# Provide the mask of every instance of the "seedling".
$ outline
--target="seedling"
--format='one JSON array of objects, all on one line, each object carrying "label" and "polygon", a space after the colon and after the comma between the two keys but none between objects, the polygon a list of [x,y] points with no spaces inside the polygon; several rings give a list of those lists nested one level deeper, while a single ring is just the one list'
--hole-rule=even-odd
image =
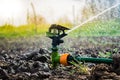
[{"label": "seedling", "polygon": [[82,64],[82,62],[77,63],[73,61],[69,63],[71,63],[71,64],[75,66],[75,68],[73,72],[72,70],[73,74],[75,70],[76,73],[76,71],[80,73],[81,74],[89,74],[89,69],[86,65]]},{"label": "seedling", "polygon": [[69,62],[71,64],[75,66],[76,68],[75,69],[75,73],[76,71],[82,74],[89,74],[89,72],[88,67],[83,64],[84,63],[77,60],[74,58],[74,60]]},{"label": "seedling", "polygon": [[99,52],[99,55],[97,56],[104,58],[111,58],[112,57],[112,53],[111,52],[107,52],[105,53]]}]

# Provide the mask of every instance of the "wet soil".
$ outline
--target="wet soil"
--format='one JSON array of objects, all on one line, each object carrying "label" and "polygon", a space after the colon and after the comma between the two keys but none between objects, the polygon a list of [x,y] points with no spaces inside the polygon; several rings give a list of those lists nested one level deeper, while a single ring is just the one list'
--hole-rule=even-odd
[{"label": "wet soil", "polygon": [[104,53],[109,52],[113,54],[113,64],[110,65],[106,64],[93,64],[89,63],[87,64],[89,68],[89,74],[83,74],[75,69],[75,66],[66,66],[60,65],[55,69],[54,70],[51,66],[50,53],[51,55],[51,40],[45,37],[34,37],[30,38],[13,39],[9,39],[1,38],[0,41],[0,79],[3,80],[120,80],[120,37],[90,37],[72,38],[68,37],[64,38],[65,42],[65,43],[59,46],[59,51],[60,53],[64,53],[68,52],[73,55],[80,55],[84,56],[84,55],[97,58],[99,53],[100,52]]}]

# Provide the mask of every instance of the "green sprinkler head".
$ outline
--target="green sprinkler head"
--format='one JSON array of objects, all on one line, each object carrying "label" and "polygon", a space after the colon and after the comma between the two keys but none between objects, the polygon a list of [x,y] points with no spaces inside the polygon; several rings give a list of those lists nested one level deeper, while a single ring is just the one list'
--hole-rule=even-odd
[{"label": "green sprinkler head", "polygon": [[47,31],[47,35],[51,40],[52,38],[52,46],[54,47],[58,47],[56,46],[61,45],[59,44],[64,42],[64,41],[60,39],[67,35],[65,32],[65,30],[69,30],[70,29],[63,26],[55,24],[52,24],[50,27],[48,33]]}]

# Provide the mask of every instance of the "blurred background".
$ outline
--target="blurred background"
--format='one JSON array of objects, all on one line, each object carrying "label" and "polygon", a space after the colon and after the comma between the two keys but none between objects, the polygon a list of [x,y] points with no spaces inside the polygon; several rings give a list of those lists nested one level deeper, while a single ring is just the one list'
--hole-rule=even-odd
[{"label": "blurred background", "polygon": [[[120,2],[119,0],[104,0],[106,1],[100,0],[0,0],[0,37],[4,38],[5,37],[13,38],[14,37],[23,37],[39,35],[45,35],[46,30],[47,31],[51,24],[59,24],[65,26],[69,28],[72,28],[80,24],[98,14],[108,8],[115,5]],[[86,36],[120,36],[120,7],[118,4],[118,6],[97,17],[97,18],[85,24],[81,27],[69,34],[73,37]]]}]

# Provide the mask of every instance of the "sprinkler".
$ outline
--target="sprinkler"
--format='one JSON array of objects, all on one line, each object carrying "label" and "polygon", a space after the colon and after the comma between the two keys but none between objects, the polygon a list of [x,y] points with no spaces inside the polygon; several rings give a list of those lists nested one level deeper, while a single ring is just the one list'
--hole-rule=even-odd
[{"label": "sprinkler", "polygon": [[[111,64],[113,63],[113,59],[103,58],[94,58],[90,57],[88,58],[77,56],[73,57],[73,56],[67,53],[68,54],[64,54],[60,55],[58,52],[58,48],[57,45],[58,47],[61,43],[65,42],[61,39],[67,35],[67,33],[69,33],[83,25],[90,21],[91,21],[103,14],[107,12],[108,11],[109,11],[114,8],[118,7],[120,4],[120,3],[117,4],[108,8],[104,10],[98,14],[89,19],[85,21],[81,24],[77,26],[76,26],[70,30],[67,28],[63,26],[55,24],[52,24],[50,27],[48,33],[47,31],[47,35],[51,40],[52,38],[52,53],[51,55],[53,67],[55,67],[59,64],[67,65],[70,64],[70,61],[77,61],[75,60],[79,61],[84,62],[101,63]],[[65,31],[65,30],[69,30],[66,34]]]},{"label": "sprinkler", "polygon": [[53,68],[56,68],[58,64],[62,64],[66,66],[72,63],[69,62],[73,61],[77,63],[78,61],[85,62],[97,63],[101,63],[112,64],[113,63],[113,59],[104,58],[100,58],[86,57],[76,56],[74,57],[68,53],[67,53],[60,55],[58,52],[58,46],[62,43],[63,43],[65,42],[61,39],[67,35],[65,32],[65,30],[69,30],[70,29],[63,26],[55,24],[52,24],[50,27],[48,32],[47,33],[47,38],[48,36],[51,40],[52,38],[52,54],[51,55]]},{"label": "sprinkler", "polygon": [[61,39],[67,35],[65,32],[65,30],[69,30],[70,29],[63,26],[55,24],[52,24],[50,27],[48,33],[47,31],[47,35],[51,40],[52,38],[52,54],[51,55],[53,67],[56,67],[59,62],[60,58],[60,54],[58,52],[58,47],[57,46],[64,42],[64,41]]}]

